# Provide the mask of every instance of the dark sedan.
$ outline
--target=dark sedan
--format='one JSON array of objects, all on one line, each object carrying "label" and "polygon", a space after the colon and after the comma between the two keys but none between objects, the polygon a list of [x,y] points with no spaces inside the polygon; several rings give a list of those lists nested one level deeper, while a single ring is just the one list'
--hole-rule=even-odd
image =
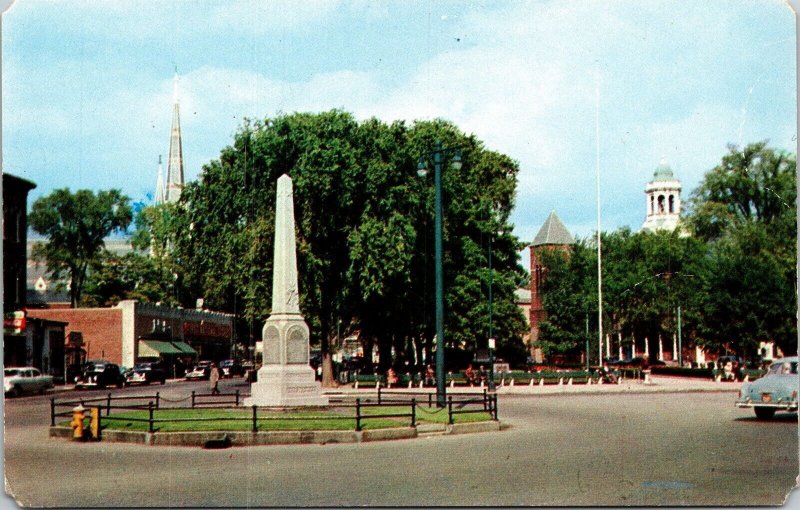
[{"label": "dark sedan", "polygon": [[244,375],[244,368],[240,362],[232,359],[220,361],[219,367],[221,371],[220,374],[223,377],[229,377],[240,376]]},{"label": "dark sedan", "polygon": [[76,377],[75,384],[75,389],[86,388],[104,388],[107,386],[116,386],[121,389],[124,386],[125,380],[119,366],[115,364],[102,360],[88,361],[82,366],[80,375]]},{"label": "dark sedan", "polygon": [[152,362],[147,362],[143,363],[137,363],[132,370],[127,373],[126,378],[126,384],[145,384],[156,383],[165,384],[166,380],[166,373],[162,366],[158,363]]},{"label": "dark sedan", "polygon": [[208,380],[210,377],[211,366],[213,362],[209,361],[200,361],[193,369],[189,370],[185,375],[185,380]]}]

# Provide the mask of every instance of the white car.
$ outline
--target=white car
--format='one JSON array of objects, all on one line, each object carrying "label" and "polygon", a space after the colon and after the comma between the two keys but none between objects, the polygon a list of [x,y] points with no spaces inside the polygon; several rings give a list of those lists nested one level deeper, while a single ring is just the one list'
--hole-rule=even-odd
[{"label": "white car", "polygon": [[53,376],[42,374],[37,368],[31,367],[10,367],[4,369],[4,375],[3,379],[4,385],[4,393],[8,396],[18,396],[24,393],[43,393],[48,389],[53,388]]},{"label": "white car", "polygon": [[765,376],[752,382],[743,384],[736,406],[742,408],[752,408],[758,419],[771,419],[777,410],[797,412],[798,408],[798,357],[794,356],[776,360],[772,364]]}]

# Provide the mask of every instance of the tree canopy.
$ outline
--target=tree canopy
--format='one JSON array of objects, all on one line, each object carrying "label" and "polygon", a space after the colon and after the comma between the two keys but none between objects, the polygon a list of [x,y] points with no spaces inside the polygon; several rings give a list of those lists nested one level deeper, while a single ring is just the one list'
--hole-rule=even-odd
[{"label": "tree canopy", "polygon": [[774,341],[784,352],[797,352],[796,318],[797,303],[796,270],[797,241],[796,178],[796,157],[767,147],[764,141],[741,148],[730,146],[720,165],[709,171],[691,197],[688,221],[695,235],[709,242],[710,257],[703,280],[702,303],[704,320],[700,324],[699,336],[708,344],[721,348],[730,348],[751,356],[755,355],[760,341]]},{"label": "tree canopy", "polygon": [[449,168],[443,171],[446,336],[447,346],[468,351],[486,343],[488,332],[488,248],[492,242],[493,324],[499,344],[520,345],[525,322],[514,300],[514,290],[523,273],[518,261],[518,243],[507,220],[513,204],[518,165],[508,157],[485,149],[482,143],[445,121],[386,124],[374,118],[359,123],[348,113],[335,110],[318,114],[298,113],[245,123],[217,159],[205,165],[199,181],[186,185],[173,227],[177,233],[174,249],[185,299],[204,298],[209,307],[233,312],[251,326],[245,334],[255,339],[270,310],[275,182],[284,173],[293,178],[301,308],[312,332],[312,342],[320,344],[328,378],[331,347],[339,322],[345,335],[358,330],[367,352],[377,347],[383,369],[391,364],[420,363],[423,355],[430,361],[433,348],[433,183],[416,175],[418,156],[430,154],[434,141],[441,140],[446,147],[461,147],[465,164],[459,172]]},{"label": "tree canopy", "polygon": [[28,220],[33,230],[46,236],[48,240],[44,243],[37,243],[34,248],[33,258],[46,262],[50,276],[55,280],[69,280],[71,305],[75,307],[79,303],[88,271],[91,265],[99,262],[104,244],[104,238],[115,232],[124,232],[132,221],[132,212],[128,198],[115,189],[95,193],[89,190],[79,190],[72,194],[68,188],[54,190],[50,195],[40,198],[34,202]]},{"label": "tree canopy", "polygon": [[[769,148],[762,142],[741,149],[731,146],[719,165],[708,171],[690,199],[688,213],[683,217],[687,231],[633,233],[624,229],[602,235],[604,332],[622,335],[624,345],[647,336],[652,340],[659,335],[670,339],[676,332],[677,307],[681,307],[683,337],[714,352],[733,352],[749,358],[756,357],[759,341],[773,341],[785,352],[795,352],[797,347],[796,322],[796,157]],[[592,332],[597,332],[597,306],[596,251],[593,239],[577,242],[568,253],[553,252],[546,256],[548,272],[543,288],[547,319],[541,326],[542,349],[550,353],[582,353],[585,348],[587,318]]]}]

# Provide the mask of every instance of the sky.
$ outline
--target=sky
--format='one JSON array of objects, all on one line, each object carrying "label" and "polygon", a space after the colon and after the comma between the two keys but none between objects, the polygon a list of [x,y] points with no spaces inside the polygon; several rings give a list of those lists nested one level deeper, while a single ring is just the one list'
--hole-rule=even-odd
[{"label": "sky", "polygon": [[640,229],[645,217],[645,186],[663,157],[683,184],[683,201],[727,151],[727,146],[767,140],[772,147],[796,153],[796,40],[794,14],[786,2],[775,0],[708,0],[701,2],[642,0],[473,1],[355,0],[188,1],[73,1],[22,0],[11,6],[2,17],[2,170],[36,182],[28,204],[56,189],[120,189],[135,202],[149,202],[154,194],[159,156],[168,154],[174,74],[178,73],[186,180],[196,180],[203,167],[231,142],[244,117],[263,118],[283,113],[345,109],[361,120],[376,117],[386,122],[444,118],[520,163],[519,184],[511,221],[520,240],[531,241],[554,209],[572,234],[588,237],[597,229],[596,178],[599,146],[601,230]]}]

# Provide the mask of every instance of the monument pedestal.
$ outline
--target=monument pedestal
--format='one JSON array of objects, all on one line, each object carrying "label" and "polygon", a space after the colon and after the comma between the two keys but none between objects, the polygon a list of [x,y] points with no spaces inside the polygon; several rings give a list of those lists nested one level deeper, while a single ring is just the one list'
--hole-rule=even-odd
[{"label": "monument pedestal", "polygon": [[328,397],[321,393],[321,385],[315,379],[315,372],[309,365],[309,328],[300,314],[278,314],[268,317],[262,332],[263,344],[263,366],[257,373],[257,381],[251,385],[251,396],[244,400],[245,406],[328,406]]}]

